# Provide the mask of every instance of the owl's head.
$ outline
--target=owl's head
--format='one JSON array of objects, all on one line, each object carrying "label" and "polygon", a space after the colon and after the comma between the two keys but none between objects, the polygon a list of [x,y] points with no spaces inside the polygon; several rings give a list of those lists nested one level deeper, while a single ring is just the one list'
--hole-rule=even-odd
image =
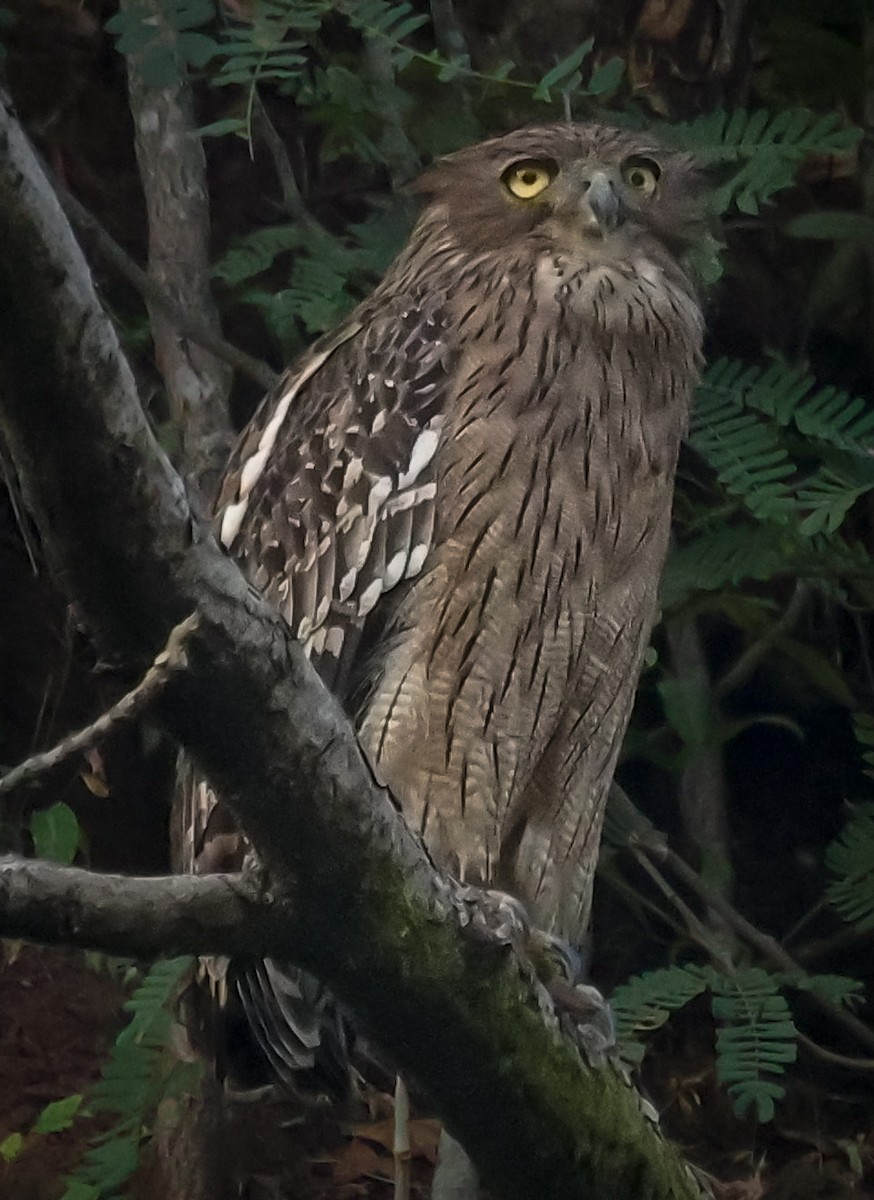
[{"label": "owl's head", "polygon": [[673,258],[680,258],[700,240],[704,227],[701,185],[690,156],[664,148],[652,135],[590,124],[556,123],[523,128],[464,149],[437,162],[420,177],[414,188],[429,199],[432,212],[441,212],[449,229],[464,243],[473,247],[502,249],[555,245],[598,257],[623,256],[636,247],[653,249],[659,246]]}]

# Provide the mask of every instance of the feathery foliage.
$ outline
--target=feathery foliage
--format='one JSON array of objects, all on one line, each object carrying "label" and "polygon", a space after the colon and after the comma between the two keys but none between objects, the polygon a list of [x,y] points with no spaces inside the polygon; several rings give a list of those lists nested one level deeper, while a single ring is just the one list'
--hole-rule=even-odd
[{"label": "feathery foliage", "polygon": [[688,441],[715,476],[718,487],[712,490],[712,517],[701,496],[689,522],[678,511],[678,544],[663,580],[663,600],[669,608],[684,603],[697,590],[717,590],[751,579],[765,580],[782,573],[813,576],[872,574],[874,563],[862,547],[848,543],[841,532],[856,502],[874,488],[874,408],[866,401],[834,387],[820,387],[806,370],[777,360],[766,367],[722,357],[707,368],[697,392]]},{"label": "feathery foliage", "polygon": [[738,1116],[753,1108],[758,1121],[768,1121],[773,1118],[775,1101],[781,1099],[785,1091],[778,1078],[784,1074],[786,1065],[797,1057],[797,1031],[785,998],[778,989],[778,980],[760,968],[748,968],[730,976],[711,974],[712,1011],[717,1023],[717,1071],[719,1080],[727,1085]]},{"label": "feathery foliage", "polygon": [[617,1040],[624,1057],[638,1064],[644,1058],[646,1047],[640,1035],[645,1036],[662,1027],[671,1016],[707,990],[707,980],[701,971],[693,967],[673,966],[646,972],[633,977],[614,991],[610,999],[611,1009],[615,1020]]},{"label": "feathery foliage", "polygon": [[687,122],[674,125],[669,134],[674,143],[690,151],[703,166],[728,165],[733,167],[724,183],[713,191],[711,198],[713,210],[721,214],[734,205],[742,214],[757,215],[763,205],[779,191],[792,185],[801,162],[809,154],[831,154],[850,148],[859,140],[860,131],[848,126],[838,113],[817,114],[805,109],[788,109],[775,112],[766,109],[729,111],[718,109]]},{"label": "feathery foliage", "polygon": [[174,1019],[172,1006],[183,982],[190,972],[193,959],[183,957],[154,963],[124,1007],[131,1015],[131,1020],[118,1036],[88,1100],[90,1111],[111,1113],[116,1120],[108,1132],[96,1138],[81,1164],[68,1176],[63,1200],[102,1200],[113,1195],[129,1178],[138,1165],[142,1140],[159,1102],[167,1097],[194,1090],[200,1064],[184,1063],[174,1058],[168,1049]]},{"label": "feathery foliage", "polygon": [[819,993],[841,1007],[858,1002],[863,991],[859,981],[838,975],[788,975],[769,972],[757,967],[744,967],[729,973],[711,966],[686,965],[653,970],[634,977],[614,991],[611,1002],[621,1054],[631,1063],[640,1063],[646,1054],[646,1038],[663,1026],[674,1014],[707,992],[716,1035],[716,1067],[719,1080],[726,1085],[738,1117],[753,1111],[759,1122],[772,1120],[776,1104],[785,1094],[783,1079],[787,1066],[796,1060],[798,1033],[787,996],[791,991]]},{"label": "feathery foliage", "polygon": [[[828,899],[844,919],[864,932],[874,928],[874,802],[858,806],[839,836],[829,847],[826,854],[826,863],[834,878],[828,888]],[[869,720],[867,734],[871,734]]]}]

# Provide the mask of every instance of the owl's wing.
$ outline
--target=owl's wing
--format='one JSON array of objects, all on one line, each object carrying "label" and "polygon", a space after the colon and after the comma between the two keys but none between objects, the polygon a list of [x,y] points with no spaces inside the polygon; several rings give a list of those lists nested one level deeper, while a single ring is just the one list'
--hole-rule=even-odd
[{"label": "owl's wing", "polygon": [[420,572],[433,539],[436,485],[431,467],[438,443],[451,367],[436,303],[423,304],[401,297],[379,304],[378,315],[361,314],[313,349],[300,366],[287,375],[253,418],[232,458],[219,501],[219,532],[222,542],[239,561],[251,582],[281,610],[329,687],[341,694],[367,617],[384,593]]},{"label": "owl's wing", "polygon": [[[433,537],[436,487],[432,469],[452,365],[442,338],[442,320],[436,305],[402,297],[380,302],[375,315],[364,309],[310,351],[265,399],[238,442],[227,471],[217,507],[218,534],[251,581],[282,612],[329,687],[342,695],[365,621],[383,594],[421,571]],[[253,965],[207,960],[203,966],[220,1001],[237,995],[264,1056],[291,1092],[325,1090],[339,1096],[348,1077],[342,1019],[318,982],[295,968],[268,961]],[[210,787],[190,777],[181,779],[177,797],[177,864],[197,872],[240,869],[251,854],[248,844]]]}]

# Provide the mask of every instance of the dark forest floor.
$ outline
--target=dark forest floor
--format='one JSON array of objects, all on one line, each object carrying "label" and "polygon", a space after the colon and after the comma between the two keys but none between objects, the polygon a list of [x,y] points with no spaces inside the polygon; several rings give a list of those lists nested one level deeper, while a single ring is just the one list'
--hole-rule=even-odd
[{"label": "dark forest floor", "polygon": [[[11,1162],[0,1164],[0,1200],[60,1200],[63,1176],[76,1165],[107,1120],[80,1116],[66,1132],[43,1135],[29,1132],[46,1103],[87,1090],[98,1076],[108,1048],[123,1021],[124,987],[105,961],[75,952],[5,942],[0,975],[0,1142],[14,1131],[25,1135],[25,1149]],[[866,1132],[862,1132],[863,1097],[826,1089],[812,1069],[810,1087],[799,1084],[770,1127],[738,1122],[715,1082],[707,1039],[700,1036],[705,1024],[692,1019],[659,1048],[648,1068],[648,1085],[672,1137],[713,1174],[715,1195],[722,1200],[836,1200],[874,1197],[874,1109]],[[286,1105],[233,1104],[226,1141],[234,1150],[232,1194],[251,1200],[388,1200],[392,1194],[392,1100],[374,1091],[356,1118],[324,1109],[306,1115]],[[430,1118],[412,1121],[412,1197],[428,1196],[440,1125]],[[143,1167],[129,1187],[132,1200],[162,1196],[146,1139]]]}]

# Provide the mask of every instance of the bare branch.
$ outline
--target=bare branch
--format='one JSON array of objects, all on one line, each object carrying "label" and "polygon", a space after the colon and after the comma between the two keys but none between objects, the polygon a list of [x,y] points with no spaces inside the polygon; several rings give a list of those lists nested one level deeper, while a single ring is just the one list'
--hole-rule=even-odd
[{"label": "bare branch", "polygon": [[[676,876],[749,945],[756,949],[769,964],[776,970],[801,977],[806,973],[800,963],[788,953],[776,939],[761,931],[738,912],[720,893],[710,886],[668,845],[666,836],[646,821],[623,790],[614,783],[611,793],[611,804],[621,804],[634,831],[630,840],[633,849],[640,851],[652,859],[667,864]],[[810,1001],[835,1023],[851,1034],[856,1040],[870,1049],[874,1049],[874,1030],[858,1018],[824,995],[812,990],[808,994]]]},{"label": "bare branch", "polygon": [[383,122],[383,131],[379,140],[380,150],[389,170],[393,184],[397,186],[407,183],[418,171],[421,165],[419,157],[405,131],[397,104],[398,94],[389,43],[384,37],[378,35],[365,38],[364,51],[364,63],[373,100]]},{"label": "bare branch", "polygon": [[730,957],[723,946],[719,946],[716,935],[696,915],[653,863],[645,850],[631,841],[631,851],[641,867],[650,877],[661,892],[675,907],[683,919],[687,934],[695,941],[724,969],[728,969],[730,965]]},{"label": "bare branch", "polygon": [[323,226],[307,209],[296,179],[286,147],[275,127],[269,113],[260,96],[256,93],[254,99],[254,108],[255,130],[265,144],[273,161],[286,209],[293,220],[303,228],[316,233],[326,233]]},{"label": "bare branch", "polygon": [[799,1043],[805,1047],[811,1055],[821,1061],[844,1070],[865,1072],[870,1073],[874,1072],[874,1059],[866,1059],[840,1054],[821,1046],[802,1033],[798,1033]]},{"label": "bare branch", "polygon": [[[704,878],[725,896],[731,895],[733,887],[733,869],[728,831],[727,812],[728,789],[725,777],[722,744],[711,738],[706,744],[693,746],[680,774],[678,796],[684,829],[697,851]],[[699,685],[703,696],[710,692],[709,668],[698,622],[696,616],[684,614],[669,620],[665,628],[672,664],[680,684]]]},{"label": "bare branch", "polygon": [[160,309],[175,326],[179,334],[196,342],[267,391],[274,386],[279,377],[267,364],[228,342],[173,300],[163,288],[127,254],[80,202],[55,179],[54,186],[61,204],[69,220],[93,245],[97,253],[139,292],[152,308]]},{"label": "bare branch", "polygon": [[287,923],[280,908],[261,896],[254,878],[240,875],[177,876],[144,878],[98,873],[39,860],[0,856],[0,924],[6,936],[74,946],[146,959],[173,954],[213,953],[234,956],[271,953],[289,946]]},{"label": "bare branch", "polygon": [[151,705],[176,672],[187,667],[185,640],[197,627],[198,619],[195,613],[172,630],[165,647],[155,660],[139,684],[127,693],[91,724],[64,739],[50,750],[33,755],[0,778],[0,797],[53,769],[74,755],[90,747],[105,737],[119,724],[133,719]]},{"label": "bare branch", "polygon": [[729,694],[746,683],[765,659],[775,643],[790,632],[799,621],[810,600],[811,594],[811,585],[807,582],[801,579],[796,585],[792,598],[780,618],[743,652],[713,687],[714,695],[721,698]]}]

